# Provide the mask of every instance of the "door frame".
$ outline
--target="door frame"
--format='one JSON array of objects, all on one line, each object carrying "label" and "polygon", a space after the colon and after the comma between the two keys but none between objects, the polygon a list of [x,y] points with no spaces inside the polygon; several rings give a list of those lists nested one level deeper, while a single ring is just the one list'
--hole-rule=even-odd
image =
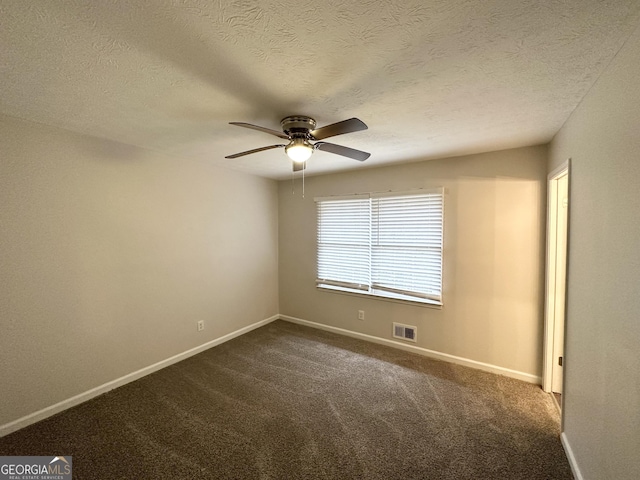
[{"label": "door frame", "polygon": [[[546,247],[545,302],[543,364],[543,391],[552,392],[554,337],[556,296],[555,291],[557,273],[556,268],[556,261],[557,243],[555,233],[555,224],[557,217],[558,196],[555,181],[567,174],[568,192],[570,192],[571,173],[570,168],[570,158],[565,161],[547,176],[547,214]],[[568,251],[570,204],[570,200],[567,209],[567,237],[566,248],[567,270],[568,268]],[[567,309],[566,294],[566,275],[565,273],[564,343],[566,347],[566,313]],[[566,363],[563,356],[563,368]],[[561,401],[564,403],[564,394]]]}]

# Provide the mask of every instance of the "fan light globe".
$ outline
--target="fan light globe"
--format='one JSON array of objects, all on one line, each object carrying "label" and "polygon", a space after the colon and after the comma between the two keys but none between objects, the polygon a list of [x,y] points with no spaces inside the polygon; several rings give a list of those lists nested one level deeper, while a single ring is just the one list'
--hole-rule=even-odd
[{"label": "fan light globe", "polygon": [[287,155],[292,161],[300,163],[304,162],[309,159],[313,152],[313,146],[309,142],[304,139],[299,138],[295,138],[285,147],[285,151]]}]

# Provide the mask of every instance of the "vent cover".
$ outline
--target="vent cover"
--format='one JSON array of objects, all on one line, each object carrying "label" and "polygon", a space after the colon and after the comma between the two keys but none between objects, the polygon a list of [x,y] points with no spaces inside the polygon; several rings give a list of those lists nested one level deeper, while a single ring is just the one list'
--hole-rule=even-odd
[{"label": "vent cover", "polygon": [[393,337],[414,342],[416,342],[417,332],[417,327],[397,323],[393,322]]}]

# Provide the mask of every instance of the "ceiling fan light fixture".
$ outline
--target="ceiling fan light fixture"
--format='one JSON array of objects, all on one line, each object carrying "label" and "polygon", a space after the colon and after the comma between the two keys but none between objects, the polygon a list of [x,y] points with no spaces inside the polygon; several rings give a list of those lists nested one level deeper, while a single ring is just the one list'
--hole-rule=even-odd
[{"label": "ceiling fan light fixture", "polygon": [[302,163],[309,159],[313,152],[315,148],[304,138],[293,138],[289,144],[285,148],[285,152],[289,158],[293,161],[298,163]]},{"label": "ceiling fan light fixture", "polygon": [[242,122],[230,122],[230,124],[263,132],[289,141],[288,145],[277,144],[254,149],[227,156],[225,158],[235,158],[277,148],[284,148],[287,155],[294,163],[293,168],[294,172],[304,169],[305,162],[309,159],[315,150],[319,150],[360,161],[364,161],[371,157],[369,153],[336,144],[325,142],[324,139],[343,134],[367,130],[367,125],[356,117],[318,128],[316,122],[313,118],[305,116],[288,116],[281,120],[282,132],[268,128]]}]

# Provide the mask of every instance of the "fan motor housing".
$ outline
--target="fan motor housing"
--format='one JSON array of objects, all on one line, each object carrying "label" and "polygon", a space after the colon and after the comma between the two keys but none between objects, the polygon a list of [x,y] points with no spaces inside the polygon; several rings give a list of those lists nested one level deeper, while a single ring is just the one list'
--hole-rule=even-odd
[{"label": "fan motor housing", "polygon": [[313,118],[305,116],[288,116],[281,120],[281,126],[284,132],[289,135],[300,134],[307,134],[316,128],[316,122]]}]

